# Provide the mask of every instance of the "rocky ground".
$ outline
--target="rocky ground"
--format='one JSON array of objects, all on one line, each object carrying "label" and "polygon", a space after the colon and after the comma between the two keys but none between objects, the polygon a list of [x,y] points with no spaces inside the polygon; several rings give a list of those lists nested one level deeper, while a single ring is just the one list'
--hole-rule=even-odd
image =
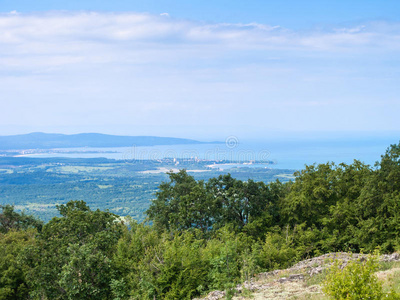
[{"label": "rocky ground", "polygon": [[[312,278],[323,272],[326,268],[330,267],[333,261],[337,260],[341,260],[344,267],[350,260],[359,259],[364,259],[367,255],[359,254],[351,254],[339,252],[341,253],[331,253],[310,259],[304,260],[285,270],[277,270],[258,274],[253,280],[244,282],[236,287],[236,296],[232,298],[236,300],[243,299],[253,299],[257,300],[266,299],[320,299],[324,297],[320,286],[316,284],[312,285]],[[213,291],[201,300],[215,300],[225,298],[225,291]],[[395,253],[390,255],[382,255],[379,261],[386,262],[391,262],[400,261],[400,254]],[[383,279],[394,272],[393,270],[378,272],[377,277]]]}]

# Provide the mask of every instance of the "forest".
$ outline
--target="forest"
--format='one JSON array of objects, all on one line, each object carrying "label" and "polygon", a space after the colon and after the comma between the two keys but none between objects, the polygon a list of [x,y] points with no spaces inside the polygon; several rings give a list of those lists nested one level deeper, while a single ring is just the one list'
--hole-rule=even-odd
[{"label": "forest", "polygon": [[128,217],[121,217],[109,211],[93,210],[83,201],[72,201],[56,206],[60,214],[46,223],[23,212],[16,212],[12,205],[3,205],[0,220],[0,299],[192,299],[215,289],[227,290],[259,272],[288,267],[298,261],[325,253],[341,251],[370,253],[378,249],[382,254],[400,250],[400,144],[390,146],[373,167],[356,160],[351,164],[337,164],[330,163],[308,166],[294,174],[295,178],[285,183],[278,180],[268,183],[251,180],[240,180],[227,173],[208,179],[196,179],[183,170],[177,173],[169,173],[168,179],[161,183],[146,213],[146,219],[140,223]]}]

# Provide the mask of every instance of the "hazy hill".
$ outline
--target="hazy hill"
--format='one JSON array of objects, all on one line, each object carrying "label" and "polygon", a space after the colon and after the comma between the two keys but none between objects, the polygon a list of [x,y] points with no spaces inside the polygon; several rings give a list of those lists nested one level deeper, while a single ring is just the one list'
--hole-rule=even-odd
[{"label": "hazy hill", "polygon": [[0,136],[0,150],[23,149],[41,149],[60,148],[83,147],[120,147],[143,146],[167,145],[188,144],[200,144],[201,142],[195,140],[178,138],[147,136],[121,136],[93,133],[86,133],[67,135],[61,134],[38,133],[33,133],[20,135]]}]

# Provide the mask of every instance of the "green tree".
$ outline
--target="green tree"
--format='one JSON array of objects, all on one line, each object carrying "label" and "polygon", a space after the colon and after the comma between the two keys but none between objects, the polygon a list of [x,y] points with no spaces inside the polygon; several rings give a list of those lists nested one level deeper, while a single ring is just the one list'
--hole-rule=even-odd
[{"label": "green tree", "polygon": [[263,202],[259,203],[262,204],[257,208],[257,212],[252,214],[250,218],[250,222],[244,225],[243,232],[252,237],[256,239],[263,240],[265,239],[265,235],[275,229],[275,226],[281,224],[281,214],[279,205],[281,200],[285,197],[290,190],[291,182],[283,184],[278,180],[265,185],[260,185],[262,188],[257,191],[263,199]]},{"label": "green tree", "polygon": [[247,225],[257,220],[257,224],[247,227],[247,232],[255,235],[260,234],[260,229],[270,225],[279,219],[278,201],[285,188],[278,182],[268,185],[262,182],[255,182],[251,179],[246,182],[235,179],[230,174],[211,179],[205,184],[203,180],[197,181],[192,177],[188,175],[184,169],[177,173],[169,173],[170,181],[160,184],[160,191],[156,193],[157,198],[153,200],[147,212],[149,218],[154,224],[158,230],[177,231],[197,228],[204,232],[215,230],[231,223],[236,230],[242,230]]},{"label": "green tree", "polygon": [[205,241],[196,236],[197,230],[177,232],[173,234],[165,233],[159,233],[149,226],[133,223],[130,231],[125,233],[118,243],[117,251],[115,259],[116,264],[123,276],[118,285],[118,294],[121,299],[166,299],[190,299],[194,296],[199,295],[202,291],[207,290],[208,284],[207,277],[208,271],[207,258],[204,254],[204,247]]},{"label": "green tree", "polygon": [[157,229],[162,230],[183,230],[193,228],[197,228],[205,232],[211,229],[215,221],[215,217],[218,210],[216,201],[208,192],[203,181],[197,181],[184,170],[177,173],[168,173],[171,181],[162,183],[159,187],[159,191],[156,194],[157,198],[153,200],[147,212],[149,219],[153,221]]},{"label": "green tree", "polygon": [[82,201],[72,201],[58,207],[62,217],[55,217],[44,226],[38,241],[37,256],[37,263],[29,277],[36,289],[33,294],[36,298],[59,299],[108,299],[111,294],[111,282],[116,275],[113,271],[111,260],[118,241],[122,233],[123,226],[118,220],[117,216],[109,212],[97,210],[93,211]]},{"label": "green tree", "polygon": [[114,279],[115,275],[111,258],[97,248],[95,243],[82,244],[84,245],[74,244],[70,244],[67,249],[67,252],[69,260],[62,268],[59,277],[58,285],[63,288],[67,299],[109,299],[110,293],[110,279]]},{"label": "green tree", "polygon": [[43,225],[42,221],[30,215],[26,215],[24,212],[18,213],[15,211],[14,206],[10,205],[0,205],[2,211],[0,214],[0,233],[5,233],[12,229],[17,230],[25,230],[29,228],[35,228],[40,231]]},{"label": "green tree", "polygon": [[329,214],[330,207],[336,204],[338,198],[338,194],[336,189],[337,181],[335,170],[336,166],[332,163],[306,166],[304,170],[295,173],[296,178],[294,183],[291,186],[291,192],[280,202],[284,225],[289,224],[293,227],[296,225],[305,223],[307,227],[316,226],[320,229],[324,226],[324,220]]},{"label": "green tree", "polygon": [[[208,240],[204,250],[205,255],[208,259],[208,276],[211,289],[227,290],[228,291],[234,287],[246,273],[252,273],[257,268],[255,264],[255,259],[252,254],[252,245],[254,244],[254,240],[242,233],[237,234],[233,229],[233,224],[229,224],[213,232],[213,239]],[[246,257],[243,255],[249,255]]]},{"label": "green tree", "polygon": [[161,260],[163,249],[163,238],[161,234],[155,230],[154,226],[149,226],[143,223],[139,224],[135,221],[131,220],[130,226],[130,230],[125,229],[122,236],[118,242],[115,254],[113,259],[117,270],[122,275],[121,278],[113,282],[113,293],[121,299],[128,299],[132,297],[135,299],[153,299],[157,294],[157,290],[154,279],[160,271],[150,262],[154,259]]},{"label": "green tree", "polygon": [[360,212],[358,218],[359,219],[358,226],[360,229],[357,234],[356,238],[360,241],[360,245],[368,251],[370,251],[379,246],[383,252],[391,252],[400,246],[400,238],[399,234],[400,230],[400,144],[398,145],[391,145],[382,156],[380,162],[376,164],[377,169],[372,174],[362,190],[359,201]]},{"label": "green tree", "polygon": [[32,248],[34,248],[36,242],[35,237],[37,233],[33,228],[25,231],[20,231],[10,230],[6,233],[0,233],[0,299],[2,300],[29,299],[29,292],[31,291],[31,287],[27,281],[27,275],[29,268],[27,258]]},{"label": "green tree", "polygon": [[228,224],[233,224],[235,228],[240,230],[257,218],[263,215],[263,212],[267,210],[271,194],[267,186],[262,182],[254,182],[253,180],[249,180],[246,182],[233,178],[230,174],[226,175],[222,175],[217,178],[211,178],[207,184],[207,188],[211,194],[215,197],[218,204],[220,216],[217,218],[218,222],[218,227],[222,227]]},{"label": "green tree", "polygon": [[335,251],[342,250],[355,252],[360,250],[360,242],[357,238],[360,229],[359,226],[360,215],[364,209],[362,203],[360,203],[360,195],[373,173],[369,165],[366,165],[356,160],[351,165],[341,164],[335,171],[337,179],[335,188],[338,195],[338,199],[335,205],[331,206],[329,216],[325,219],[324,226],[325,232],[329,232],[329,237],[324,239],[323,248],[326,251]]}]

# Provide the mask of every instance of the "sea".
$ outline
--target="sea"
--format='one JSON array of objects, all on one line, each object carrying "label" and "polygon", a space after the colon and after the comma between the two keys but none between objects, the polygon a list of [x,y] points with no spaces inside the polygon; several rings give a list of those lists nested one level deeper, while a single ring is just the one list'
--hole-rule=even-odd
[{"label": "sea", "polygon": [[300,170],[306,165],[316,164],[329,162],[350,164],[356,159],[372,166],[378,161],[390,145],[399,143],[400,136],[392,135],[393,136],[356,137],[358,136],[315,138],[279,138],[252,140],[240,139],[234,136],[226,138],[222,143],[159,146],[143,147],[138,147],[134,145],[130,147],[86,148],[78,148],[56,149],[52,152],[24,154],[28,157],[55,157],[88,158],[101,157],[126,161],[135,160],[173,158],[179,159],[189,158],[218,161],[222,163],[228,161],[239,161],[241,164],[228,164],[218,165],[218,168],[229,168],[237,166]]}]

